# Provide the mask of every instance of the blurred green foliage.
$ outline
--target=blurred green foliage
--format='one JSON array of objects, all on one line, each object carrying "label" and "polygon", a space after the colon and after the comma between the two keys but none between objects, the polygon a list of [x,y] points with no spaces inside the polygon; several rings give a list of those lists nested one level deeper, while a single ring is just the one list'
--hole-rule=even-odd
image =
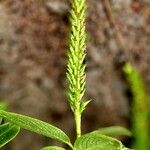
[{"label": "blurred green foliage", "polygon": [[133,98],[131,109],[132,117],[132,130],[134,138],[133,148],[135,148],[135,150],[149,150],[148,143],[149,145],[149,131],[148,127],[149,123],[148,113],[149,115],[148,97],[148,96],[146,92],[146,88],[143,80],[140,74],[134,66],[127,62],[123,68],[123,70],[126,76],[127,81],[128,81]]}]

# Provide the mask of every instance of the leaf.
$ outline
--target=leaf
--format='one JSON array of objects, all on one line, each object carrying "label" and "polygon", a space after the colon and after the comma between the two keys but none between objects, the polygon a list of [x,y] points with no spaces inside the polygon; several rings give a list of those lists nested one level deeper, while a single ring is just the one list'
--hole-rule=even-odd
[{"label": "leaf", "polygon": [[80,112],[82,113],[85,109],[87,105],[92,101],[90,100],[88,101],[81,101],[80,106]]},{"label": "leaf", "polygon": [[[6,102],[2,101],[0,103],[0,110],[7,110],[7,106],[8,107]],[[0,124],[2,124],[3,120],[4,119],[0,117]]]},{"label": "leaf", "polygon": [[0,125],[0,136],[1,134],[1,133],[8,129],[10,127],[10,123],[6,123],[2,125]]},{"label": "leaf", "polygon": [[76,150],[127,150],[122,144],[121,142],[113,138],[103,135],[95,133],[89,133],[87,134],[86,134],[82,136],[75,141],[75,145],[74,146]]},{"label": "leaf", "polygon": [[0,149],[2,147],[16,137],[20,130],[20,127],[17,126],[9,123],[5,123],[7,124],[0,125]]},{"label": "leaf", "polygon": [[112,126],[110,127],[102,128],[94,131],[90,133],[97,133],[109,136],[132,136],[132,134],[128,129],[118,126]]},{"label": "leaf", "polygon": [[24,129],[34,132],[35,132],[42,135],[50,138],[55,139],[59,141],[67,144],[71,147],[73,146],[71,145],[69,137],[61,130],[58,128],[40,120],[36,119],[26,116],[14,113],[12,113],[4,111],[1,110],[0,113],[0,117],[2,117],[11,122],[14,124],[18,125],[19,126]]},{"label": "leaf", "polygon": [[56,146],[47,146],[49,147],[45,147],[40,150],[66,150],[64,148]]}]

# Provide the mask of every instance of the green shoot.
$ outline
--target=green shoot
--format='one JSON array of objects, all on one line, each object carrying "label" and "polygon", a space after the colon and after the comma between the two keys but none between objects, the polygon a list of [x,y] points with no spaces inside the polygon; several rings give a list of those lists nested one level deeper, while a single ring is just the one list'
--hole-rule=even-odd
[{"label": "green shoot", "polygon": [[127,63],[124,67],[123,69],[130,87],[133,96],[132,109],[132,127],[134,139],[134,148],[137,150],[146,150],[150,149],[148,147],[149,136],[148,125],[149,124],[148,115],[149,110],[148,105],[148,97],[146,91],[144,82],[141,76],[135,67],[129,63]]}]

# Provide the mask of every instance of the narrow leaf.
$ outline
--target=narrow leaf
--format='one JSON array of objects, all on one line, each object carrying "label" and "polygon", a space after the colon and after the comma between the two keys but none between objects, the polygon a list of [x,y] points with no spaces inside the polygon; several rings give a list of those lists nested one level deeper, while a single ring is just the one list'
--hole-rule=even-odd
[{"label": "narrow leaf", "polygon": [[64,148],[56,146],[47,146],[49,147],[45,147],[40,150],[66,150]]},{"label": "narrow leaf", "polygon": [[112,126],[110,127],[102,128],[94,131],[90,133],[97,133],[110,136],[132,136],[132,134],[128,129],[118,126]]},{"label": "narrow leaf", "polygon": [[95,133],[88,133],[90,134],[86,134],[82,136],[75,141],[75,145],[74,146],[76,150],[126,150],[126,149],[122,144],[122,143],[115,139],[107,136]]},{"label": "narrow leaf", "polygon": [[21,129],[17,126],[9,123],[5,123],[7,124],[0,125],[0,149],[2,147],[16,137],[20,130]]},{"label": "narrow leaf", "polygon": [[81,101],[80,106],[80,112],[82,113],[85,109],[87,105],[92,101],[90,100],[88,101]]},{"label": "narrow leaf", "polygon": [[60,129],[45,122],[26,116],[14,113],[12,113],[4,111],[1,110],[0,113],[0,117],[2,117],[6,119],[7,120],[8,120],[14,124],[15,124],[21,127],[22,128],[30,131],[35,132],[44,136],[55,139],[61,142],[68,144],[70,147],[71,145],[70,140],[68,136],[61,130]]}]

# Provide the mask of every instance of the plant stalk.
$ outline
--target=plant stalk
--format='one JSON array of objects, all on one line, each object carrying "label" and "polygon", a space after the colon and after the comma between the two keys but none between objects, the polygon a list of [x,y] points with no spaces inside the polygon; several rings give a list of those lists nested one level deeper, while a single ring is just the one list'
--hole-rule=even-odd
[{"label": "plant stalk", "polygon": [[74,114],[75,115],[75,119],[76,131],[77,138],[79,138],[81,135],[81,114],[77,109]]}]

